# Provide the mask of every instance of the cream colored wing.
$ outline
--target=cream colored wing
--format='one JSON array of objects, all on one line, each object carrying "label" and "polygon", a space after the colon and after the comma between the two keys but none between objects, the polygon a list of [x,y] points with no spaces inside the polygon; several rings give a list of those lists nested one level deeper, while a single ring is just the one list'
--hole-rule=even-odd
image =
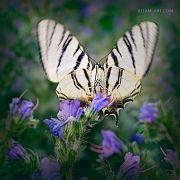
[{"label": "cream colored wing", "polygon": [[149,70],[152,63],[152,60],[155,49],[156,44],[158,35],[158,27],[155,23],[151,22],[143,22],[138,25],[133,26],[130,31],[125,33],[123,37],[119,39],[116,45],[108,56],[105,62],[104,66],[106,77],[106,87],[108,94],[115,98],[117,102],[125,103],[134,99],[138,94],[140,90],[141,86],[140,82],[142,78],[146,75]]},{"label": "cream colored wing", "polygon": [[92,65],[89,58],[76,38],[62,25],[54,21],[49,19],[45,19],[38,23],[37,32],[39,46],[42,65],[45,72],[49,80],[59,84],[56,90],[58,95],[60,99],[66,98],[71,99],[82,98],[86,98],[86,96],[90,94],[91,88],[91,80],[90,80]]}]

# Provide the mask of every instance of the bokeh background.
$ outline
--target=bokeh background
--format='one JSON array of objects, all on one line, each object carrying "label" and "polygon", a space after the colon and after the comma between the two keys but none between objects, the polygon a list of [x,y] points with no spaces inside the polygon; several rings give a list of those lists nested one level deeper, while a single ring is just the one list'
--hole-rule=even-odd
[{"label": "bokeh background", "polygon": [[[152,67],[149,74],[144,80],[141,95],[137,97],[135,101],[127,106],[125,110],[120,113],[119,128],[116,127],[113,120],[106,119],[93,130],[89,142],[100,142],[101,136],[100,129],[111,129],[117,133],[121,132],[121,138],[127,138],[131,129],[130,124],[135,121],[139,107],[145,102],[161,102],[167,106],[173,108],[176,118],[180,117],[179,109],[180,105],[180,59],[180,25],[179,21],[180,17],[180,1],[157,0],[135,1],[91,0],[87,1],[69,0],[31,0],[18,0],[6,1],[2,0],[0,3],[0,119],[7,115],[10,101],[14,97],[18,97],[26,90],[24,97],[35,102],[39,98],[39,105],[34,115],[40,122],[37,128],[26,130],[21,141],[24,146],[33,150],[45,156],[53,154],[53,145],[48,136],[49,132],[48,128],[41,121],[48,117],[55,117],[58,110],[58,99],[55,93],[56,85],[48,81],[42,69],[39,59],[39,54],[37,46],[36,28],[38,21],[47,18],[51,18],[65,25],[79,40],[84,47],[87,53],[94,59],[98,60],[104,57],[110,51],[117,40],[129,29],[134,25],[143,21],[154,21],[159,25],[160,33]],[[81,155],[81,160],[76,167],[76,173],[81,175],[93,177],[95,171],[93,168],[96,162],[97,155],[88,149]]]}]

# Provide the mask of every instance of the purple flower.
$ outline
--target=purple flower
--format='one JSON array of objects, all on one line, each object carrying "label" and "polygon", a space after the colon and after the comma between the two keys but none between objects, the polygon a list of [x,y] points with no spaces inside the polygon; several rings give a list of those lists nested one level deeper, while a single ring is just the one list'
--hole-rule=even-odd
[{"label": "purple flower", "polygon": [[64,128],[67,123],[74,120],[79,120],[80,116],[84,113],[83,109],[80,106],[80,102],[77,100],[65,100],[60,103],[60,110],[57,115],[57,117],[58,119],[53,118],[49,119],[45,119],[44,122],[44,123],[48,124],[51,132],[54,136],[58,136],[61,139],[63,135]]},{"label": "purple flower", "polygon": [[33,112],[34,105],[31,101],[23,100],[19,108],[20,113],[21,113],[24,118],[31,116]]},{"label": "purple flower", "polygon": [[102,144],[101,146],[93,144],[92,146],[92,150],[99,153],[100,155],[100,159],[102,159],[110,156],[115,153],[119,153],[119,152],[121,149],[121,143],[119,139],[115,134],[115,133],[110,130],[103,130],[101,131],[103,138]]},{"label": "purple flower", "polygon": [[13,160],[18,160],[18,159],[27,155],[27,151],[24,149],[22,145],[17,143],[15,140],[11,139],[10,142],[10,148],[9,148],[7,153],[8,157],[8,159]]},{"label": "purple flower", "polygon": [[41,176],[42,180],[57,180],[61,179],[60,170],[60,165],[57,161],[50,159],[46,157],[42,159],[41,162],[40,168],[41,174]]},{"label": "purple flower", "polygon": [[140,164],[139,166],[140,161],[140,157],[138,156],[134,156],[131,152],[127,152],[125,155],[124,159],[124,163],[120,166],[120,169],[118,175],[118,179],[128,179],[133,178],[133,179],[137,178],[138,174],[139,176]]},{"label": "purple flower", "polygon": [[48,125],[49,125],[50,130],[53,135],[59,137],[61,139],[63,135],[64,128],[68,121],[64,121],[60,119],[50,118],[52,119],[45,119],[43,122]]},{"label": "purple flower", "polygon": [[96,113],[109,105],[109,102],[108,102],[110,98],[111,97],[107,97],[103,98],[102,93],[98,92],[96,95],[96,96],[93,100],[90,106],[90,110],[94,111]]},{"label": "purple flower", "polygon": [[9,106],[10,110],[10,113],[14,115],[16,114],[19,108],[20,104],[20,99],[18,98],[13,98],[12,100],[12,104],[11,102]]},{"label": "purple flower", "polygon": [[26,118],[31,116],[34,110],[34,104],[30,101],[26,100],[22,100],[19,98],[13,98],[12,101],[9,106],[10,106],[10,112],[13,116],[17,116],[18,115],[22,117],[22,118]]},{"label": "purple flower", "polygon": [[139,143],[143,143],[145,139],[144,140],[144,136],[138,133],[136,133],[132,135],[131,140],[132,141]]},{"label": "purple flower", "polygon": [[177,152],[175,151],[170,150],[172,149],[167,149],[166,152],[164,159],[164,160],[172,165],[174,169],[180,168],[180,164],[178,160]]},{"label": "purple flower", "polygon": [[157,109],[156,105],[152,103],[144,103],[144,105],[140,108],[139,117],[139,121],[143,123],[152,123],[158,118]]},{"label": "purple flower", "polygon": [[77,119],[83,114],[83,110],[80,106],[80,102],[77,100],[63,100],[62,102],[61,100],[60,106],[59,104],[60,110],[58,114],[58,118],[61,119],[67,120],[69,117],[73,117]]}]

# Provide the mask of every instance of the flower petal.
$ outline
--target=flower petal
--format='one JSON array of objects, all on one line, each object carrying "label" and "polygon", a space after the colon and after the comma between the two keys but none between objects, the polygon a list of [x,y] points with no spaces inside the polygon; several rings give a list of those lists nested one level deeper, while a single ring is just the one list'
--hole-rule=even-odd
[{"label": "flower petal", "polygon": [[103,98],[102,93],[98,92],[96,95],[96,96],[93,100],[90,106],[90,110],[97,112],[101,110],[109,105],[109,102],[108,102],[110,98],[111,97],[107,97]]},{"label": "flower petal", "polygon": [[51,132],[54,136],[58,136],[61,140],[62,139],[64,128],[64,127],[67,122],[68,121],[61,121],[57,119],[52,118],[50,119],[45,119],[43,122],[47,124],[47,126],[48,124]]}]

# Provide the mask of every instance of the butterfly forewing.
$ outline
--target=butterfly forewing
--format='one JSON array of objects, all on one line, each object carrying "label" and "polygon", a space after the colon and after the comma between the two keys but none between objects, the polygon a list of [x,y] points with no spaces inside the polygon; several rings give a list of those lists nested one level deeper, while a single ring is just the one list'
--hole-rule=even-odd
[{"label": "butterfly forewing", "polygon": [[54,21],[49,19],[46,19],[39,22],[37,30],[39,44],[42,64],[47,75],[50,81],[54,82],[58,82],[59,84],[56,90],[59,97],[64,97],[74,99],[86,98],[87,95],[89,95],[90,82],[90,74],[89,69],[92,69],[92,65],[87,55],[84,51],[83,48],[78,41],[63,25],[59,24]]},{"label": "butterfly forewing", "polygon": [[141,86],[140,81],[147,73],[152,62],[152,58],[154,53],[158,32],[158,28],[156,24],[152,22],[142,22],[141,24],[133,26],[130,31],[125,33],[123,37],[119,39],[117,43],[108,56],[105,62],[106,74],[106,87],[109,95],[113,95],[116,99],[116,101],[123,102],[124,99],[128,99],[133,100],[139,93]]}]

